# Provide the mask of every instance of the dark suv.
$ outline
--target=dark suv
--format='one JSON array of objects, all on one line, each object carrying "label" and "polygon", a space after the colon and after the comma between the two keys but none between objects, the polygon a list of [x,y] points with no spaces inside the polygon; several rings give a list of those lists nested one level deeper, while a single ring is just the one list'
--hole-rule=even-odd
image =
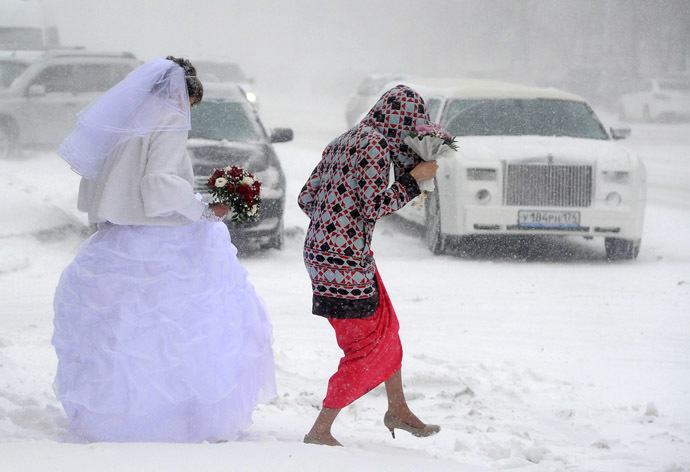
[{"label": "dark suv", "polygon": [[77,113],[122,79],[141,63],[130,53],[118,53],[98,52],[81,49],[47,50],[31,58],[31,63],[5,88],[0,88],[0,158],[6,158],[25,148],[35,148],[54,149],[76,125]]},{"label": "dark suv", "polygon": [[293,140],[293,131],[288,128],[276,128],[267,133],[252,103],[247,100],[244,90],[236,84],[207,83],[205,87],[203,101],[192,109],[192,128],[189,134],[188,146],[193,164],[197,191],[209,199],[206,183],[214,169],[234,165],[244,168],[253,174],[262,182],[261,191],[262,202],[257,220],[250,223],[236,224],[226,218],[234,244],[242,247],[283,248],[283,219],[286,186],[284,173],[279,159],[272,144]]}]

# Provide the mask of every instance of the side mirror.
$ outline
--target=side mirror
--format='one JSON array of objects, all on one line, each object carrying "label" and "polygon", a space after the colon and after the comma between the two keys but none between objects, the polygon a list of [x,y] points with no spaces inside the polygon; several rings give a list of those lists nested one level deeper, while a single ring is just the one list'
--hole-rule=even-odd
[{"label": "side mirror", "polygon": [[294,137],[294,131],[290,128],[276,128],[271,131],[270,139],[271,143],[276,143],[287,142],[292,141]]},{"label": "side mirror", "polygon": [[631,134],[631,129],[628,125],[622,124],[618,124],[610,127],[610,131],[611,135],[614,140],[618,140],[628,138]]},{"label": "side mirror", "polygon": [[44,85],[36,84],[32,84],[34,85],[30,85],[27,92],[27,96],[31,97],[42,96],[46,94],[46,89]]}]

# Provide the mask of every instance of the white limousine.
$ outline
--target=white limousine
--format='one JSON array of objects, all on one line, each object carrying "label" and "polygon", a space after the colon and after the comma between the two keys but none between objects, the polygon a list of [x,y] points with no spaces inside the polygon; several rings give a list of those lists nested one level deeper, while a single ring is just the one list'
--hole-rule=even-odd
[{"label": "white limousine", "polygon": [[397,213],[403,218],[424,226],[428,247],[435,254],[443,253],[451,239],[469,235],[528,235],[535,234],[574,235],[604,238],[606,254],[609,261],[637,258],[641,242],[646,196],[646,171],[642,161],[615,141],[630,135],[630,128],[624,125],[613,127],[608,132],[583,98],[553,88],[538,88],[485,80],[428,79],[417,83],[408,83],[424,96],[432,120],[439,123],[451,134],[457,136],[458,150],[449,157],[440,159],[435,191],[428,193],[425,199],[416,198]]}]

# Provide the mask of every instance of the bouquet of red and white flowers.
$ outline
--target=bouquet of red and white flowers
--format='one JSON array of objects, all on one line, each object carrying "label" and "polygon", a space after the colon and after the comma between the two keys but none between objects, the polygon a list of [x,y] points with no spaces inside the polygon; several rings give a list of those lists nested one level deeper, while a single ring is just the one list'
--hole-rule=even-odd
[{"label": "bouquet of red and white flowers", "polygon": [[261,182],[255,178],[252,174],[241,168],[234,166],[229,166],[222,169],[214,169],[213,173],[206,184],[209,189],[209,193],[215,198],[217,203],[223,203],[229,205],[233,214],[232,215],[231,221],[240,223],[256,219],[261,201],[260,192]]},{"label": "bouquet of red and white flowers", "polygon": [[[404,142],[410,147],[425,161],[430,161],[445,157],[458,150],[455,137],[449,134],[442,126],[432,123],[420,125],[405,138]],[[432,180],[420,182],[420,190],[425,191],[434,191],[434,184]]]}]

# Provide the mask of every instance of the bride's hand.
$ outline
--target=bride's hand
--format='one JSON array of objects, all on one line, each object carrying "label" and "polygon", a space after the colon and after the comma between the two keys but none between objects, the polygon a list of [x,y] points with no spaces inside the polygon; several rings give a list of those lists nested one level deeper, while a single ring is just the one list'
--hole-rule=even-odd
[{"label": "bride's hand", "polygon": [[217,217],[222,219],[223,218],[227,215],[230,209],[229,205],[222,203],[213,203],[209,205],[209,207],[214,213]]}]

